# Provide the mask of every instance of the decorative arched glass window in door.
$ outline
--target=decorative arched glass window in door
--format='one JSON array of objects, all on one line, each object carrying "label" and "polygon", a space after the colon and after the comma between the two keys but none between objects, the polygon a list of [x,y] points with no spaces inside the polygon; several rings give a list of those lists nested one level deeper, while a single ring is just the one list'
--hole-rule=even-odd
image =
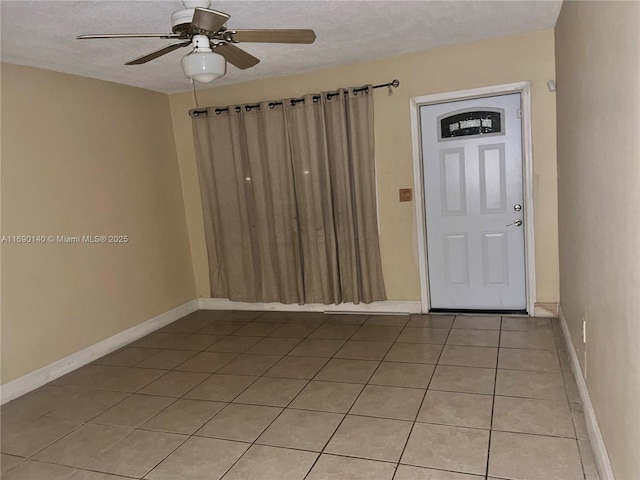
[{"label": "decorative arched glass window in door", "polygon": [[457,111],[438,117],[438,129],[439,141],[455,139],[459,137],[474,136],[504,135],[504,110],[492,108],[478,108],[471,110],[467,110]]}]

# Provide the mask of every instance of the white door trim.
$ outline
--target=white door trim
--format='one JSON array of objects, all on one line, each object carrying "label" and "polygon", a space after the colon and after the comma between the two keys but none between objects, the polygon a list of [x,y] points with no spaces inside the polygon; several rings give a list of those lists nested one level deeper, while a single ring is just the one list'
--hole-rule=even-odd
[{"label": "white door trim", "polygon": [[422,151],[419,108],[424,105],[472,99],[481,97],[512,93],[521,93],[522,117],[523,179],[524,211],[525,257],[527,308],[528,315],[533,315],[536,298],[535,271],[535,256],[533,188],[533,165],[531,123],[531,102],[530,83],[525,81],[515,83],[458,91],[414,97],[410,98],[410,107],[413,155],[416,224],[422,312],[427,314],[430,309],[427,247],[426,238],[426,218],[424,206]]}]

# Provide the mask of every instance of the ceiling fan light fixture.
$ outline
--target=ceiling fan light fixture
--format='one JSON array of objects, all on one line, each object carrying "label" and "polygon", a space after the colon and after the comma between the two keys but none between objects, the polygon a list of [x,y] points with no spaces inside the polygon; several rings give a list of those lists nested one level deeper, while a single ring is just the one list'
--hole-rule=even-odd
[{"label": "ceiling fan light fixture", "polygon": [[187,78],[192,79],[201,83],[210,83],[226,74],[226,59],[221,55],[212,51],[209,45],[209,40],[207,36],[197,35],[193,38],[194,51],[182,58],[181,62],[184,74]]},{"label": "ceiling fan light fixture", "polygon": [[212,52],[199,52],[195,51],[183,57],[181,62],[184,73],[187,78],[192,79],[201,83],[210,83],[225,75],[226,71],[226,60],[222,55]]}]

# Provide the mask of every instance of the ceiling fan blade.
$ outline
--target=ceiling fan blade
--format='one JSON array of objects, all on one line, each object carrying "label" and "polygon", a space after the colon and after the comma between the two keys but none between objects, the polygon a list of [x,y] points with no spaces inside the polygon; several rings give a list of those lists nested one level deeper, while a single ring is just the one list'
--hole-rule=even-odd
[{"label": "ceiling fan blade", "polygon": [[315,31],[308,29],[245,29],[226,32],[231,34],[231,38],[236,42],[253,42],[276,43],[287,43],[310,44],[314,42],[316,38]]},{"label": "ceiling fan blade", "polygon": [[246,69],[256,65],[260,62],[260,60],[242,49],[230,43],[219,43],[221,44],[212,45],[214,52],[218,53],[225,57],[226,60],[235,66],[240,69]]},{"label": "ceiling fan blade", "polygon": [[97,39],[120,38],[163,38],[167,39],[174,38],[184,38],[184,36],[177,34],[162,34],[145,33],[141,34],[92,34],[80,35],[75,38],[78,39]]},{"label": "ceiling fan blade", "polygon": [[141,57],[130,61],[125,64],[127,65],[137,65],[146,63],[161,56],[171,52],[179,48],[187,46],[193,44],[190,40],[185,41],[175,42],[165,46],[162,48]]},{"label": "ceiling fan blade", "polygon": [[205,32],[217,33],[229,19],[230,15],[219,11],[202,8],[195,8],[195,10],[191,24],[194,29]]}]

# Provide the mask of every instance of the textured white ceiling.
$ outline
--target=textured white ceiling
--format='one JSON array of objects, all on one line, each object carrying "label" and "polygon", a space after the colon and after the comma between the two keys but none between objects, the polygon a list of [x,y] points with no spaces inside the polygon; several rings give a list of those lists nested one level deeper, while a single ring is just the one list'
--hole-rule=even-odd
[{"label": "textured white ceiling", "polygon": [[[328,67],[371,60],[445,45],[550,28],[556,23],[562,0],[528,1],[400,1],[344,1],[214,0],[211,7],[231,14],[227,28],[313,28],[318,35],[314,45],[246,44],[239,45],[262,60],[256,67],[241,71],[230,65],[227,75],[211,85],[238,83],[254,79],[300,73]],[[4,1],[0,3],[1,29],[0,55],[3,62],[31,66],[126,84],[167,93],[187,91],[192,87],[181,71],[179,59],[190,50],[181,49],[144,65],[124,66],[125,62],[161,47],[171,40],[145,39],[76,40],[75,35],[89,33],[162,33],[171,31],[170,14],[184,7],[178,0],[152,1]]]}]

